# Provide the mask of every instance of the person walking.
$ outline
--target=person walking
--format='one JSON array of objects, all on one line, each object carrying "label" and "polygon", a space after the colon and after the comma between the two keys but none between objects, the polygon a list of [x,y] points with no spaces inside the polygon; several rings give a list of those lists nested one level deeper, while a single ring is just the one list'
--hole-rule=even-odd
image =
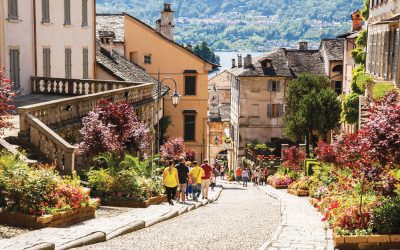
[{"label": "person walking", "polygon": [[178,172],[179,183],[180,197],[182,203],[185,203],[186,195],[186,191],[188,179],[189,170],[185,163],[185,159],[182,157],[179,158],[179,162],[176,166],[176,168]]},{"label": "person walking", "polygon": [[211,191],[214,191],[214,189],[216,185],[216,176],[214,170],[211,175],[210,183]]},{"label": "person walking", "polygon": [[186,161],[186,164],[188,168],[189,171],[188,175],[188,179],[186,193],[186,199],[192,198],[192,179],[190,173],[193,167],[192,168],[192,164],[189,160],[187,163]]},{"label": "person walking", "polygon": [[179,183],[178,171],[177,170],[174,166],[174,161],[169,161],[169,165],[163,172],[163,186],[165,187],[168,200],[168,201],[170,205],[174,205],[173,200],[175,196],[177,191],[177,187]]},{"label": "person walking", "polygon": [[220,175],[222,180],[224,180],[225,172],[225,167],[223,164],[220,169]]},{"label": "person walking", "polygon": [[198,165],[197,161],[194,161],[192,171],[191,169],[190,174],[192,181],[192,190],[193,200],[197,202],[199,197],[200,197],[201,191],[202,178],[204,175],[204,170]]},{"label": "person walking", "polygon": [[247,187],[247,186],[249,179],[249,171],[246,169],[245,168],[242,172],[243,187]]},{"label": "person walking", "polygon": [[242,170],[240,166],[235,172],[236,181],[240,184],[240,182],[242,178]]},{"label": "person walking", "polygon": [[202,192],[202,199],[208,199],[208,192],[210,184],[210,180],[212,172],[212,167],[208,164],[208,160],[206,159],[205,159],[203,164],[201,167],[204,171],[204,175],[202,178],[201,186]]},{"label": "person walking", "polygon": [[268,167],[265,167],[262,173],[264,177],[264,184],[267,185],[267,181],[269,174]]},{"label": "person walking", "polygon": [[253,174],[253,185],[255,186],[259,185],[258,184],[259,173],[257,169],[254,169]]}]

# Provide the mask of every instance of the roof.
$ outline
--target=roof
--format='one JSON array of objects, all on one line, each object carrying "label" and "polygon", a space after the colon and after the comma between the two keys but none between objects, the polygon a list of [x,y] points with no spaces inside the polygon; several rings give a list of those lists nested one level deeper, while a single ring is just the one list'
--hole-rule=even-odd
[{"label": "roof", "polygon": [[330,61],[339,61],[343,60],[344,46],[344,40],[342,39],[323,39],[320,45],[320,51],[325,54],[329,62]]},{"label": "roof", "polygon": [[125,15],[134,20],[145,27],[150,30],[156,35],[168,42],[178,46],[179,48],[184,50],[185,52],[195,56],[196,57],[201,60],[215,67],[219,67],[221,66],[214,63],[208,61],[196,54],[192,51],[186,48],[182,45],[177,43],[174,41],[169,39],[160,33],[158,32],[153,28],[139,19],[138,19],[131,15],[127,13],[123,12],[123,15]]},{"label": "roof", "polygon": [[124,15],[122,14],[96,14],[96,29],[98,32],[96,32],[97,40],[99,37],[99,32],[110,32],[110,31],[114,32],[115,35],[114,42],[119,42],[123,43],[125,41],[124,20]]},{"label": "roof", "polygon": [[229,78],[229,74],[226,69],[213,77],[209,79],[208,83],[209,89],[210,89],[215,86],[217,90],[224,90],[222,89],[230,90],[230,87],[231,83]]},{"label": "roof", "polygon": [[[343,60],[344,40],[342,39],[325,39],[321,41],[320,48],[317,50],[304,50],[280,48],[275,51],[271,52],[259,57],[252,59],[252,64],[249,68],[240,67],[242,68],[236,67],[228,70],[228,72],[236,76],[245,77],[272,76],[297,77],[299,74],[308,73],[320,75],[325,75],[325,62],[330,61],[338,61]],[[269,60],[273,68],[263,69],[260,63],[266,60]]]},{"label": "roof", "polygon": [[349,39],[356,38],[360,32],[359,30],[357,31],[350,31],[344,34],[337,36],[337,38],[342,38],[347,39],[345,38]]},{"label": "roof", "polygon": [[[112,56],[106,49],[102,48],[98,41],[96,44],[96,61],[99,66],[106,71],[115,77],[117,80],[131,82],[135,82],[142,83],[140,82],[152,83],[156,83],[155,87],[153,91],[153,96],[157,99],[157,80],[152,77],[143,69],[139,66],[127,60],[122,56],[115,51],[113,51]],[[161,92],[161,96],[164,96],[168,94],[169,90],[167,86],[162,85]]]},{"label": "roof", "polygon": [[297,76],[304,73],[309,73],[319,75],[325,75],[325,67],[323,59],[320,51],[316,50],[303,50],[305,51],[297,50],[285,50],[286,52],[287,59],[289,63],[291,71],[294,76]]},{"label": "roof", "polygon": [[222,104],[217,107],[218,112],[209,112],[209,121],[214,122],[226,122],[230,121],[230,117],[231,109],[230,104]]}]

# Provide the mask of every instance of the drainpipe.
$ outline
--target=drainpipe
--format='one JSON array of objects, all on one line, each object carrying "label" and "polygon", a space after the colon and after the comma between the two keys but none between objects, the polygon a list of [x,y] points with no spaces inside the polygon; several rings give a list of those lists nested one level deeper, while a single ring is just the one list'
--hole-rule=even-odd
[{"label": "drainpipe", "polygon": [[33,0],[33,26],[34,32],[33,36],[34,44],[34,76],[37,77],[37,32],[36,15],[36,0]]}]

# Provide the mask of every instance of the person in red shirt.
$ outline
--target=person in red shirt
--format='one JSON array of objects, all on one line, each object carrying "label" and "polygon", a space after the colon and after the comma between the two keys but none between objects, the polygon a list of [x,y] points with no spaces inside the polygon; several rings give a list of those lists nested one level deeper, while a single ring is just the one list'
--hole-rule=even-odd
[{"label": "person in red shirt", "polygon": [[202,191],[202,198],[204,199],[208,199],[208,193],[212,171],[212,167],[208,164],[208,161],[209,160],[205,159],[203,164],[201,167],[204,171],[204,175],[202,178],[202,185],[201,183]]},{"label": "person in red shirt", "polygon": [[242,170],[240,167],[235,171],[236,180],[240,185],[240,182],[242,178]]}]

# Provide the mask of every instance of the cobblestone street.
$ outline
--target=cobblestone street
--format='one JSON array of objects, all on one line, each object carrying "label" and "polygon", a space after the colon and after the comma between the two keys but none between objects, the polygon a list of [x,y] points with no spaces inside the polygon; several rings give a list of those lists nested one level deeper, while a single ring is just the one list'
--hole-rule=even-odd
[{"label": "cobblestone street", "polygon": [[279,202],[250,185],[246,190],[238,185],[224,184],[224,189],[218,201],[185,214],[170,220],[156,225],[103,243],[82,248],[80,249],[190,249],[258,249],[270,238],[280,221],[280,209]]}]

